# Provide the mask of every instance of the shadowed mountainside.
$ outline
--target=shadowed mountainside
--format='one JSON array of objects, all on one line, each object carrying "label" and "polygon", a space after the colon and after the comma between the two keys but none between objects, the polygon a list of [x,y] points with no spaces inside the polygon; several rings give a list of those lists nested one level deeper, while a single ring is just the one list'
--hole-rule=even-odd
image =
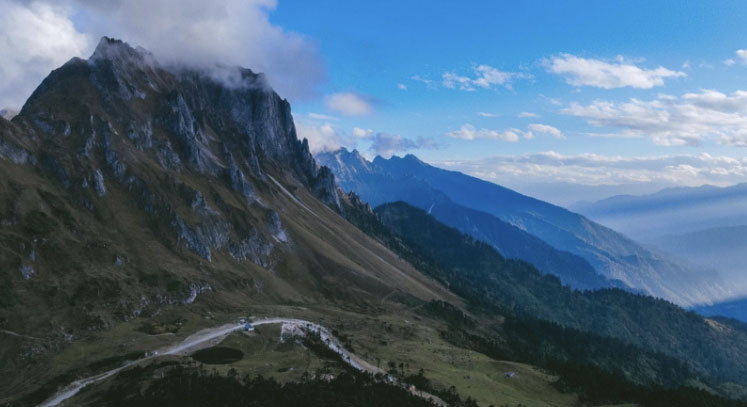
[{"label": "shadowed mountainside", "polygon": [[[179,322],[194,314],[207,319],[212,313],[243,309],[252,304],[337,304],[367,312],[380,308],[384,295],[392,302],[439,298],[459,300],[341,218],[338,194],[331,172],[316,165],[305,141],[298,141],[288,103],[265,85],[263,77],[246,69],[220,68],[232,76],[229,83],[211,73],[159,65],[148,52],[105,37],[89,60],[72,59],[47,77],[12,121],[0,118],[0,293],[0,378],[0,399],[34,390],[27,384],[41,383],[74,367],[88,364],[98,354],[86,352],[72,358],[63,355],[83,346],[99,346],[90,340],[129,321],[177,313]],[[138,342],[127,342],[105,352],[124,353]]]}]

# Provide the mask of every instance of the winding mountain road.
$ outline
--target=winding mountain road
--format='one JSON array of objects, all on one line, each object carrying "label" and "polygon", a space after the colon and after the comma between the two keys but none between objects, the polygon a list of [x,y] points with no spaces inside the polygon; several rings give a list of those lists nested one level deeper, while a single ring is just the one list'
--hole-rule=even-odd
[{"label": "winding mountain road", "polygon": [[[61,405],[64,401],[74,396],[82,389],[87,386],[104,380],[127,368],[145,361],[164,355],[185,355],[201,347],[208,346],[213,343],[221,340],[230,333],[244,329],[245,323],[237,323],[224,325],[199,331],[177,344],[157,350],[140,359],[128,362],[117,368],[92,376],[76,380],[38,406],[41,407],[53,407]],[[310,332],[318,333],[322,341],[326,346],[340,355],[343,361],[359,371],[374,374],[380,373],[384,375],[390,383],[396,384],[397,380],[381,369],[367,362],[356,355],[345,350],[338,339],[326,328],[313,322],[298,319],[280,318],[265,318],[249,322],[254,326],[273,324],[279,324],[297,327]],[[419,391],[414,393],[422,398],[431,399],[439,406],[447,406],[440,398],[425,392]]]}]

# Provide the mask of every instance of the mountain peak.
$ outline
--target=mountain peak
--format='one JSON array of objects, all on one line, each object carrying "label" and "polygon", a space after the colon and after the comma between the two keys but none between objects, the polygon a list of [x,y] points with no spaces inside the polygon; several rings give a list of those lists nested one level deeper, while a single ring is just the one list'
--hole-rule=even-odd
[{"label": "mountain peak", "polygon": [[[306,143],[298,140],[289,104],[267,86],[262,76],[244,68],[215,67],[207,69],[173,65],[161,65],[149,51],[109,37],[103,37],[88,61],[75,58],[51,73],[35,91],[26,103],[19,116],[42,134],[68,143],[75,148],[80,145],[85,146],[82,160],[97,161],[95,151],[103,152],[100,160],[111,166],[118,166],[115,154],[128,157],[143,153],[165,170],[191,170],[198,174],[231,179],[232,188],[249,195],[251,176],[259,183],[268,181],[264,174],[275,169],[291,176],[314,192],[326,203],[339,208],[333,176],[316,165]],[[134,170],[143,166],[136,160],[129,165]],[[126,179],[124,172],[117,170],[121,179]]]},{"label": "mountain peak", "polygon": [[120,80],[131,83],[146,81],[151,88],[160,81],[164,73],[176,76],[190,76],[208,79],[230,90],[262,90],[273,92],[266,79],[264,74],[254,72],[250,69],[237,66],[227,66],[218,64],[196,65],[170,62],[163,64],[158,62],[155,56],[145,48],[138,46],[134,47],[125,41],[103,36],[87,63],[95,65],[101,62],[110,63],[115,74]]},{"label": "mountain peak", "polygon": [[401,158],[405,161],[421,164],[426,164],[416,156],[413,154],[408,154]]},{"label": "mountain peak", "polygon": [[155,65],[156,61],[151,53],[142,47],[133,47],[124,41],[104,36],[100,40],[95,50],[89,59],[89,62],[94,62],[102,60],[107,60],[115,63],[134,62],[140,65],[145,63],[149,65]]},{"label": "mountain peak", "polygon": [[316,154],[316,158],[323,158],[324,162],[332,160],[344,166],[354,164],[360,164],[367,167],[370,163],[357,149],[348,150],[346,147],[340,147],[338,150],[322,152]]},{"label": "mountain peak", "polygon": [[387,163],[392,164],[401,164],[410,165],[425,166],[429,165],[418,158],[418,157],[412,154],[408,154],[402,157],[394,155],[387,159],[381,156],[374,157],[373,163],[378,165],[379,164]]}]

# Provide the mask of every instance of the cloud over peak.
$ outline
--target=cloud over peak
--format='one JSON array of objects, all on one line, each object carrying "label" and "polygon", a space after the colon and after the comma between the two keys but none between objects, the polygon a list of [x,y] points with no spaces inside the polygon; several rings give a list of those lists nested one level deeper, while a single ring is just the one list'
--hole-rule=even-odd
[{"label": "cloud over peak", "polygon": [[404,152],[417,149],[435,149],[439,147],[432,138],[425,138],[421,137],[416,139],[405,138],[400,135],[385,133],[376,133],[372,138],[371,146],[369,150],[375,154],[387,158],[399,152]]},{"label": "cloud over peak", "polygon": [[545,62],[549,72],[562,76],[568,84],[575,86],[588,86],[609,89],[628,87],[646,89],[664,85],[664,79],[683,77],[687,75],[683,72],[671,70],[660,66],[654,69],[641,68],[630,62],[625,61],[622,57],[618,57],[614,62],[610,62],[597,59],[588,59],[564,53],[553,57]]},{"label": "cloud over peak", "polygon": [[371,129],[354,127],[350,133],[328,122],[309,122],[301,116],[295,118],[297,132],[299,138],[308,140],[311,153],[334,151],[342,147],[353,149],[358,149],[361,143],[364,147],[368,145],[368,150],[375,155],[380,155],[386,158],[398,153],[419,149],[435,149],[439,146],[431,137],[407,138],[400,135],[381,132],[375,132]]},{"label": "cloud over peak", "polygon": [[[9,44],[0,48],[0,74],[3,78],[0,95],[11,95],[15,106],[24,100],[50,71],[74,56],[87,57],[92,51],[96,41],[103,36],[120,38],[132,44],[147,48],[164,64],[183,64],[200,68],[212,67],[216,64],[245,67],[265,74],[273,88],[282,96],[297,99],[314,95],[325,74],[315,43],[301,35],[284,29],[270,22],[268,14],[276,8],[276,0],[224,0],[208,2],[201,0],[108,0],[51,0],[17,1],[1,0],[0,5],[0,43]],[[81,23],[77,29],[73,22],[73,16]]]}]

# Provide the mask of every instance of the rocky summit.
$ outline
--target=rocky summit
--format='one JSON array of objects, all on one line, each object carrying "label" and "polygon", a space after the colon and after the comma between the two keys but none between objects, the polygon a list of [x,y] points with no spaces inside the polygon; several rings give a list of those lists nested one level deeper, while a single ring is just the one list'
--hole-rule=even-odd
[{"label": "rocky summit", "polygon": [[175,180],[190,175],[205,177],[223,184],[244,198],[246,207],[266,208],[275,236],[282,227],[276,213],[264,206],[256,191],[259,185],[277,181],[274,177],[296,180],[338,211],[339,202],[331,173],[315,165],[306,142],[297,139],[289,104],[269,88],[263,76],[246,69],[221,67],[206,72],[179,67],[163,68],[146,50],[133,48],[121,41],[103,38],[89,60],[73,59],[52,73],[31,96],[16,120],[3,123],[4,139],[3,156],[17,163],[29,163],[55,179],[61,187],[77,197],[77,203],[94,212],[98,209],[95,200],[106,196],[114,185],[126,190],[127,198],[147,213],[160,233],[173,236],[185,247],[209,261],[214,250],[225,249],[237,259],[249,258],[261,265],[273,238],[253,234],[240,225],[234,224],[208,204],[199,189],[184,182],[173,182],[174,193],[190,205],[192,220],[179,213],[178,207],[152,185],[151,180],[167,173],[181,174]]},{"label": "rocky summit", "polygon": [[10,334],[0,337],[3,376],[18,370],[14,379],[2,382],[0,394],[20,396],[33,389],[24,387],[30,378],[44,382],[72,366],[54,361],[73,346],[129,321],[175,312],[206,317],[220,310],[246,310],[248,304],[328,303],[347,298],[365,308],[388,293],[399,292],[410,298],[439,298],[450,295],[341,218],[342,206],[332,172],[315,164],[306,140],[298,140],[289,104],[268,86],[263,75],[237,67],[194,68],[162,65],[148,52],[118,40],[103,38],[89,60],[74,58],[48,75],[11,122],[0,117],[0,243],[0,326]]}]

